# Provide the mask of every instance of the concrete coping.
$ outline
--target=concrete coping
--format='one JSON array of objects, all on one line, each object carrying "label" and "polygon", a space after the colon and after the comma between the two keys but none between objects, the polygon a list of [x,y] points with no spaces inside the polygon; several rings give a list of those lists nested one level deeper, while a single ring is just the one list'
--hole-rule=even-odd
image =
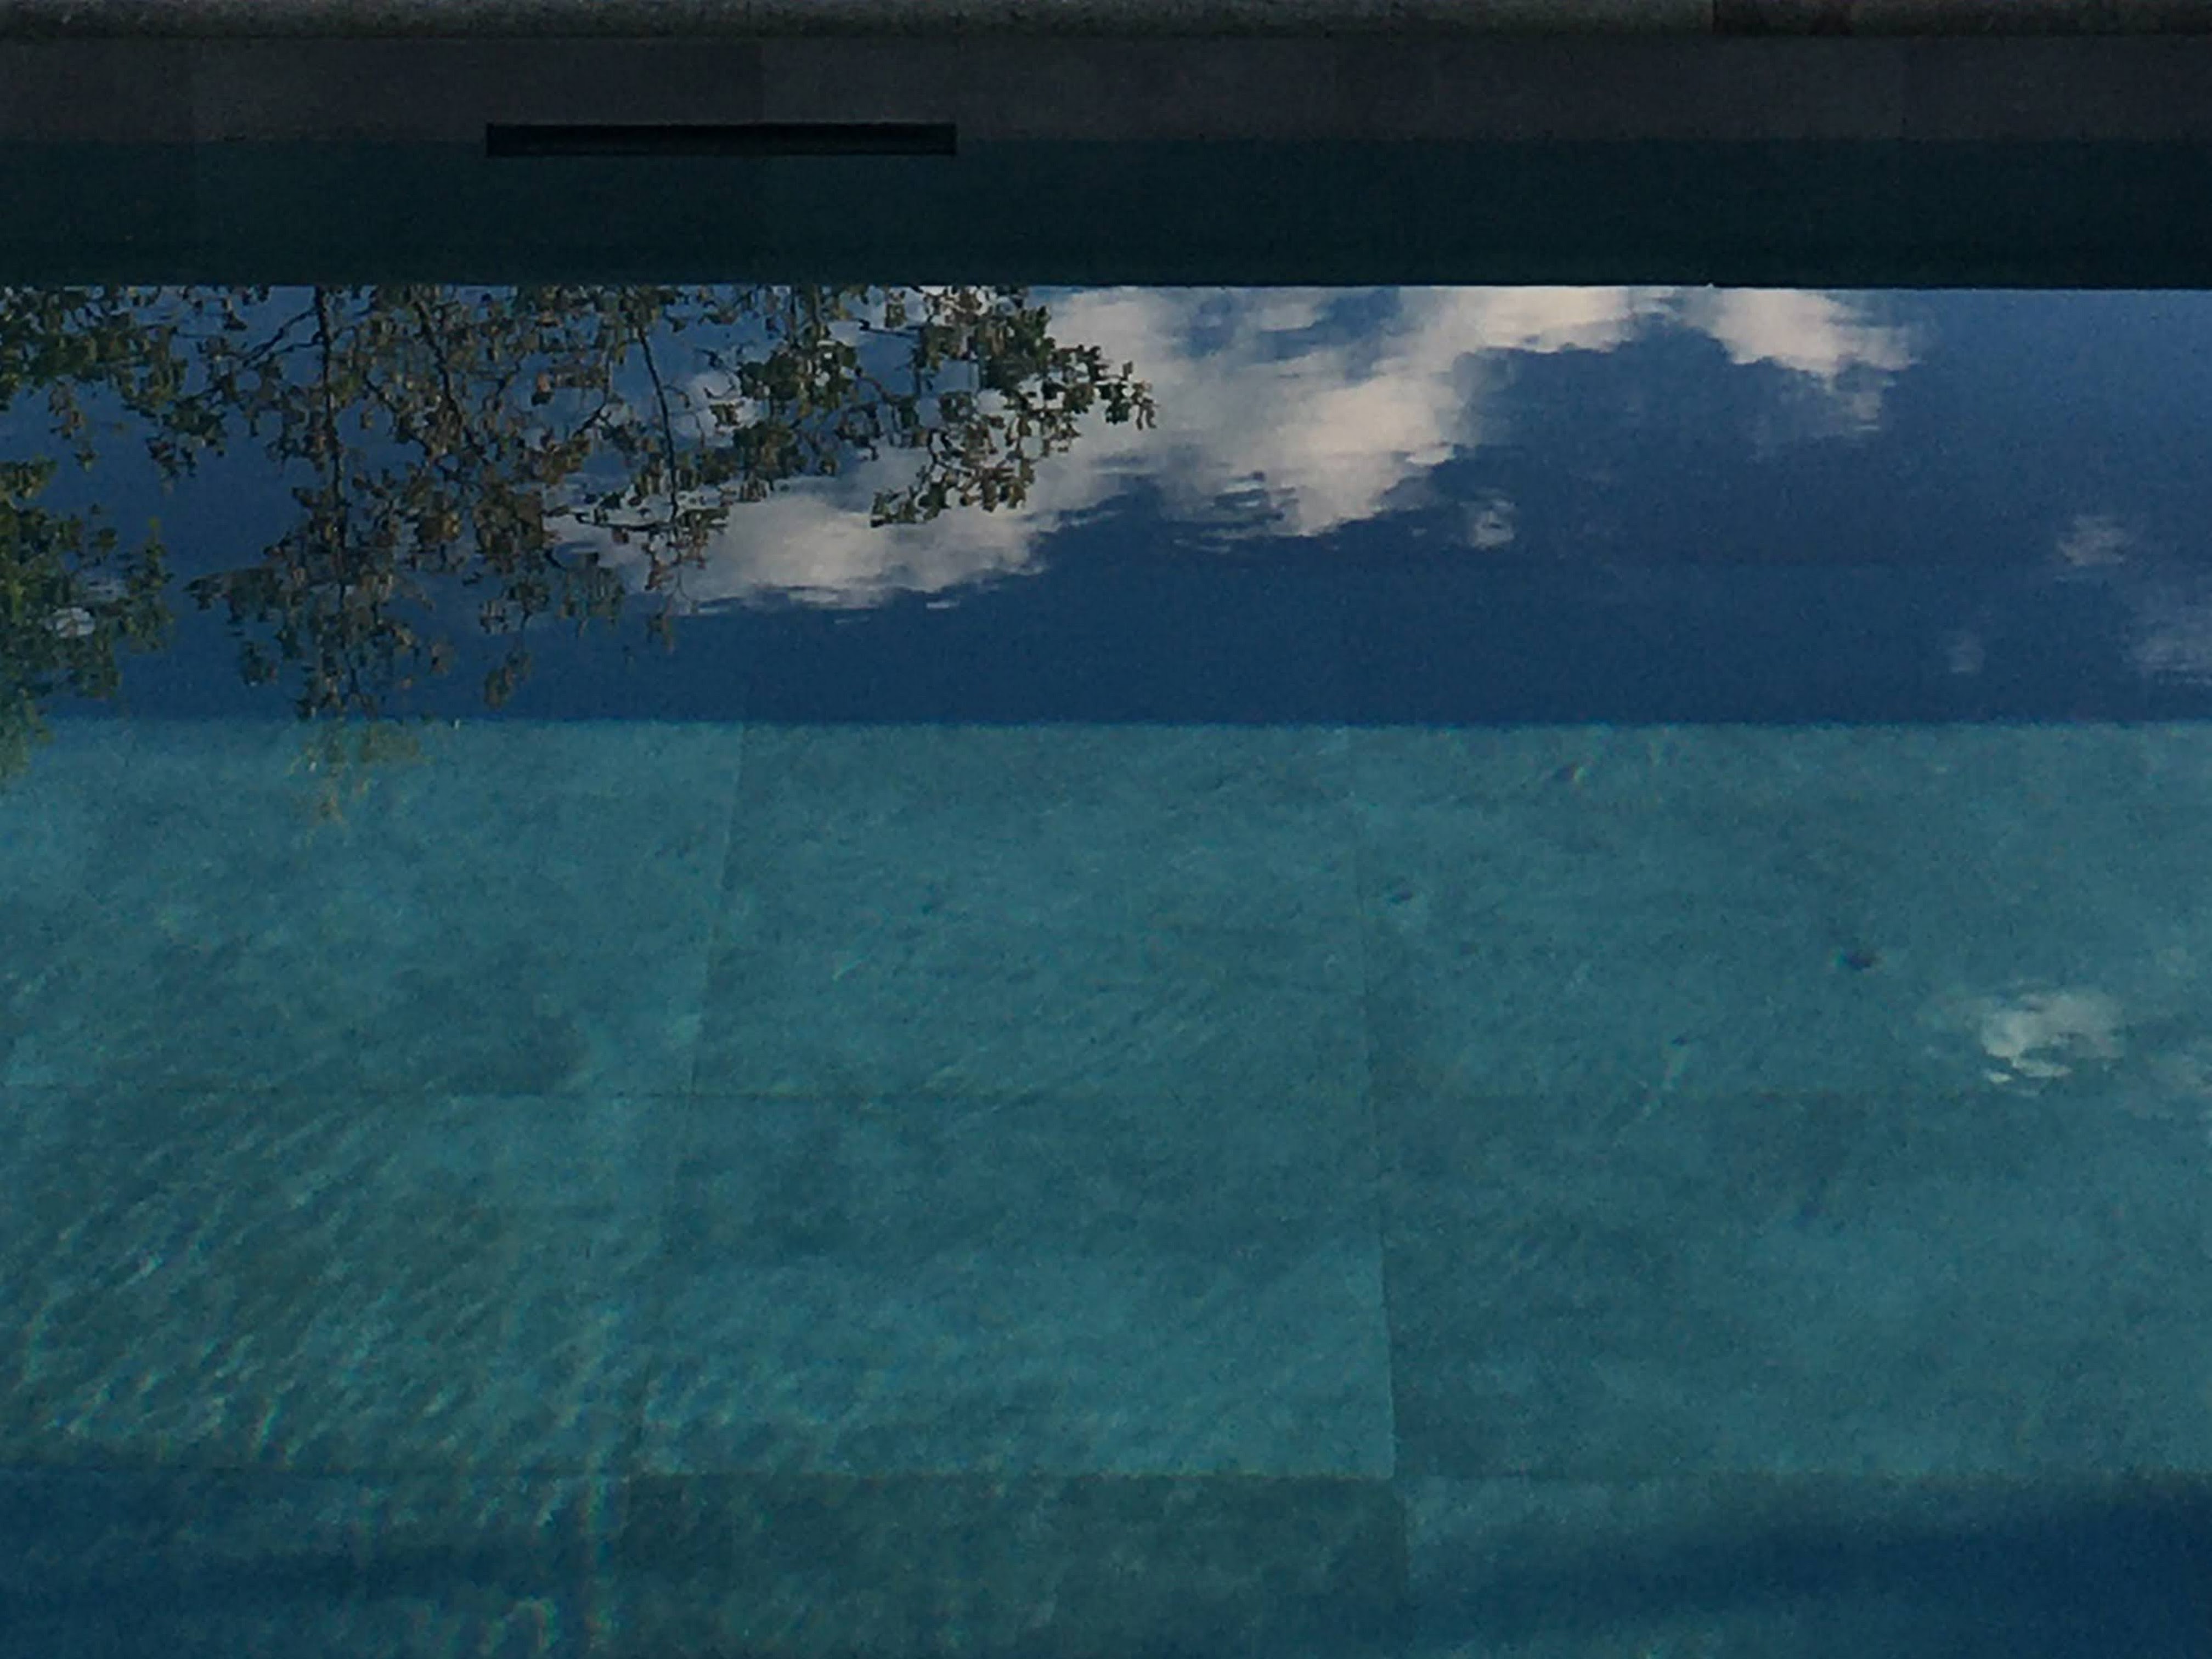
[{"label": "concrete coping", "polygon": [[1714,35],[1935,36],[2212,34],[2212,0],[0,0],[0,39],[490,38],[957,38],[967,36],[1256,37],[1561,35]]}]

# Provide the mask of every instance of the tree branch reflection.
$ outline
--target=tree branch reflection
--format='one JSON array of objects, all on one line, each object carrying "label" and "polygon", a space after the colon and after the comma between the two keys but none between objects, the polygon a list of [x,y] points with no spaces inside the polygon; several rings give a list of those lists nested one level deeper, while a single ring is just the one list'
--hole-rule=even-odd
[{"label": "tree branch reflection", "polygon": [[[1150,389],[1095,348],[1054,339],[1048,312],[1021,289],[842,287],[465,289],[404,285],[310,290],[155,289],[0,290],[0,410],[44,392],[52,446],[94,465],[93,404],[111,404],[167,481],[191,473],[204,456],[252,441],[288,479],[298,516],[252,561],[192,579],[193,604],[225,619],[247,683],[283,687],[301,719],[391,719],[413,688],[457,666],[456,613],[501,646],[480,689],[487,706],[505,705],[531,673],[530,636],[543,625],[613,625],[641,602],[647,634],[672,646],[686,572],[702,565],[733,508],[800,478],[828,477],[890,451],[915,458],[910,480],[873,496],[871,525],[917,525],[951,509],[1019,507],[1045,461],[1074,442],[1086,417],[1152,424]],[[157,535],[127,550],[100,515],[42,504],[57,468],[52,454],[0,465],[0,773],[24,763],[54,696],[114,696],[123,654],[169,640],[167,555]],[[622,546],[641,572],[628,579],[586,541]]]}]

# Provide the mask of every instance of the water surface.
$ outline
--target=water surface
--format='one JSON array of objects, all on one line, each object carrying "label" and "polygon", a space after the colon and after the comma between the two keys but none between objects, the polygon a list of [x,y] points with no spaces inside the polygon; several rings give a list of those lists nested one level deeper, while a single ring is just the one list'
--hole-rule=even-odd
[{"label": "water surface", "polygon": [[1595,289],[507,289],[9,290],[0,307],[0,1629],[41,1654],[2187,1655],[2212,1652],[2212,1212],[2208,522],[2212,306],[2197,295]]}]

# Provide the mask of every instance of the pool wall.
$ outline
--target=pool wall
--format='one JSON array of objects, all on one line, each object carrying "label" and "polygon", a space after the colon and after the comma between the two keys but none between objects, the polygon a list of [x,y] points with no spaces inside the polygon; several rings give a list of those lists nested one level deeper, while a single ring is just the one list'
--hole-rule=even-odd
[{"label": "pool wall", "polygon": [[1938,6],[1826,0],[1613,0],[1608,3],[984,6],[877,0],[849,4],[68,4],[0,3],[0,278],[595,280],[628,274],[803,280],[860,270],[872,278],[1092,282],[1655,281],[1912,285],[2193,286],[2212,281],[2212,233],[2203,210],[2212,115],[2212,8],[2108,1]]}]

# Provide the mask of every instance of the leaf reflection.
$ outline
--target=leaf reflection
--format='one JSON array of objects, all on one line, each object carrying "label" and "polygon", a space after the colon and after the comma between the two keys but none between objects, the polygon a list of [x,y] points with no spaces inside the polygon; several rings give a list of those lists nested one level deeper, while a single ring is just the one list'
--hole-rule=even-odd
[{"label": "leaf reflection", "polygon": [[[469,289],[405,285],[308,290],[156,289],[0,289],[0,410],[43,392],[51,447],[89,469],[96,459],[94,404],[112,405],[167,480],[191,474],[203,456],[252,441],[291,479],[295,517],[252,562],[197,577],[185,588],[198,609],[221,614],[238,640],[238,671],[249,684],[283,687],[302,720],[386,720],[408,691],[457,667],[457,627],[501,642],[480,693],[492,708],[511,700],[530,676],[533,629],[611,626],[640,605],[647,636],[672,646],[686,572],[700,567],[732,509],[799,478],[828,477],[892,450],[914,456],[910,482],[874,495],[872,526],[916,525],[951,509],[1020,507],[1046,459],[1073,443],[1086,416],[1151,425],[1155,407],[1132,366],[1054,338],[1048,311],[1021,289],[841,287]],[[58,466],[52,453],[0,463],[0,776],[25,764],[54,696],[113,697],[121,653],[159,647],[170,632],[166,554],[157,532],[128,550],[98,514],[41,505]],[[622,545],[638,574],[612,569],[585,540]]]}]

